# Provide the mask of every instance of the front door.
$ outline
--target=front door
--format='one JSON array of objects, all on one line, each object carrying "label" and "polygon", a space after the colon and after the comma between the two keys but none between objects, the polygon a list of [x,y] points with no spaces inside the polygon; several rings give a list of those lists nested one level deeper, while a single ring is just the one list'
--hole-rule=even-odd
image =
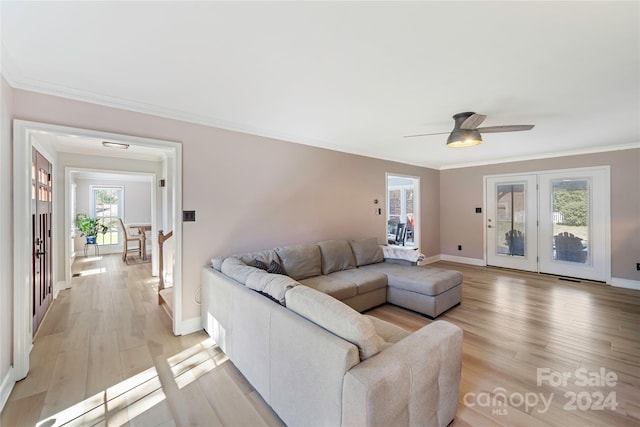
[{"label": "front door", "polygon": [[52,209],[52,170],[51,163],[37,150],[33,149],[32,156],[32,277],[32,289],[33,299],[32,304],[33,326],[33,333],[35,334],[52,300],[52,247],[51,243]]}]

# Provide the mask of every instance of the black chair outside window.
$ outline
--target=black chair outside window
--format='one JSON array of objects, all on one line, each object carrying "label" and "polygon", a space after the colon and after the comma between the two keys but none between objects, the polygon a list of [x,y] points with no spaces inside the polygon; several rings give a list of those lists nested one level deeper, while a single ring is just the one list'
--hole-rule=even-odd
[{"label": "black chair outside window", "polygon": [[394,239],[388,239],[388,244],[399,245],[405,246],[406,230],[406,223],[398,223],[397,226],[396,230],[395,237]]}]

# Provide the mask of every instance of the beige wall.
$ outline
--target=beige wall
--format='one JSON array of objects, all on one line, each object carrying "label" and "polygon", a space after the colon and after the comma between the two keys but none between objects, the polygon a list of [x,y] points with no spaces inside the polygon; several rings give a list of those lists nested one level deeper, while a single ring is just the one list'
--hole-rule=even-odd
[{"label": "beige wall", "polygon": [[[603,153],[553,158],[447,170],[440,171],[441,232],[441,253],[448,255],[480,259],[484,258],[483,245],[483,214],[475,214],[475,207],[483,207],[483,176],[488,175],[531,172],[548,170],[607,165],[611,166],[611,221],[612,277],[630,280],[640,280],[640,272],[635,269],[636,262],[640,262],[640,148]],[[457,244],[462,244],[463,251],[457,251]]]},{"label": "beige wall", "polygon": [[13,336],[12,332],[13,318],[13,287],[12,225],[11,219],[13,210],[11,197],[12,191],[12,183],[11,179],[12,163],[11,145],[12,90],[4,78],[0,78],[0,376],[0,385],[4,381],[12,363]]},{"label": "beige wall", "polygon": [[14,118],[88,129],[182,142],[183,146],[183,209],[196,211],[196,222],[183,224],[183,317],[187,319],[199,317],[199,308],[193,299],[199,285],[201,268],[211,256],[331,238],[351,238],[376,236],[382,244],[386,237],[386,217],[374,215],[374,198],[385,200],[385,172],[420,176],[422,188],[422,238],[420,246],[428,256],[439,254],[439,228],[438,171],[296,144],[81,102],[14,89]]}]

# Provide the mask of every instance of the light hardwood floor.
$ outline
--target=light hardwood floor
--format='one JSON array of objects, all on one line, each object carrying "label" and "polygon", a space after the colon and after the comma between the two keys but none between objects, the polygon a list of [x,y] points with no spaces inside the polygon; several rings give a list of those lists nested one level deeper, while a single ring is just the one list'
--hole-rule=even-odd
[{"label": "light hardwood floor", "polygon": [[[281,426],[281,422],[226,357],[203,332],[174,338],[168,317],[157,304],[157,280],[150,277],[150,264],[123,265],[118,255],[79,259],[75,267],[82,275],[73,279],[72,290],[62,291],[48,313],[34,341],[30,375],[16,385],[1,416],[1,426],[65,425],[198,426]],[[458,413],[452,426],[640,426],[640,291],[626,290],[588,282],[574,283],[548,276],[441,262],[434,265],[464,272],[463,303],[440,317],[462,327],[464,334],[462,377]],[[431,322],[429,318],[386,304],[368,313],[413,331]],[[554,386],[547,376],[538,387],[538,369],[547,369],[555,381],[557,373],[570,373],[565,384]],[[601,369],[609,373],[609,385],[581,384],[575,374],[600,378]],[[600,395],[615,397],[616,409],[611,411],[612,398],[605,402],[606,410],[585,409],[598,401]],[[565,393],[576,393],[575,409],[564,406],[571,403]],[[506,405],[501,405],[500,395],[506,396]]]}]

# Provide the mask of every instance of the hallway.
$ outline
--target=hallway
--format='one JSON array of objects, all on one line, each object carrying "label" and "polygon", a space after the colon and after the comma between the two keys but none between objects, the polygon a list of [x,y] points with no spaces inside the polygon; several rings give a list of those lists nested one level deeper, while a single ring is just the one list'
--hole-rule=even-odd
[{"label": "hallway", "polygon": [[72,289],[61,291],[45,318],[35,339],[30,358],[31,369],[28,377],[16,384],[2,414],[1,424],[6,427],[12,426],[107,425],[111,426],[204,425],[280,425],[279,420],[235,368],[203,331],[179,337],[172,335],[170,318],[157,303],[157,279],[150,276],[150,264],[124,265],[119,254],[75,259]]}]

